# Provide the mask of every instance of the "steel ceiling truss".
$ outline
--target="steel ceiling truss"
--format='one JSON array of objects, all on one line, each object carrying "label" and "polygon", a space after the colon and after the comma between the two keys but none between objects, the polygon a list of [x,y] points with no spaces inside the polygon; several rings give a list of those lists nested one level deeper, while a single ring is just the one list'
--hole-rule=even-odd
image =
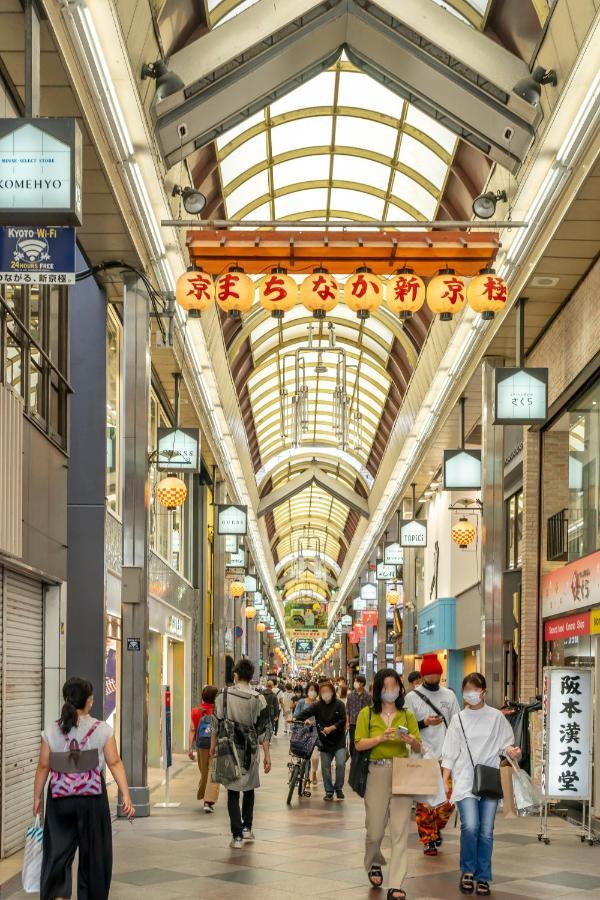
[{"label": "steel ceiling truss", "polygon": [[185,88],[157,104],[153,112],[158,143],[168,168],[335,63],[343,48],[357,66],[509,170],[517,171],[531,144],[541,112],[513,93],[515,83],[529,74],[528,66],[493,40],[441,8],[432,0],[404,0],[399,9],[396,0],[281,0],[274,10],[272,0],[259,0],[255,5],[170,57],[169,67],[184,79]]}]

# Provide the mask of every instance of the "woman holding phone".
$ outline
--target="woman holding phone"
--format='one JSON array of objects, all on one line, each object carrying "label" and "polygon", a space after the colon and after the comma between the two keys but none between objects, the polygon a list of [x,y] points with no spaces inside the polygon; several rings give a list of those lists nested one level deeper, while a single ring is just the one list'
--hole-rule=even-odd
[{"label": "woman holding phone", "polygon": [[370,751],[369,772],[365,796],[366,824],[366,838],[364,864],[372,887],[383,886],[382,866],[386,861],[380,849],[388,821],[391,835],[391,852],[387,900],[403,900],[406,896],[402,886],[407,870],[407,841],[412,802],[412,797],[392,795],[392,762],[394,757],[407,757],[411,751],[421,753],[421,742],[416,718],[410,710],[404,708],[404,693],[399,675],[394,669],[384,669],[376,673],[373,686],[373,707],[361,709],[357,720],[354,745],[359,752]]}]

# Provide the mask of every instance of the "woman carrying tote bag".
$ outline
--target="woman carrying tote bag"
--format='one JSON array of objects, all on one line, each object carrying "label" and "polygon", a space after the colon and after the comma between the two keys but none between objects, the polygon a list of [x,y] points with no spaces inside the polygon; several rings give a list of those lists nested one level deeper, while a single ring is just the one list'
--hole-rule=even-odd
[{"label": "woman carrying tote bag", "polygon": [[380,849],[387,824],[389,823],[391,842],[388,900],[403,900],[406,896],[402,886],[407,870],[407,838],[412,805],[412,797],[392,794],[393,757],[407,757],[410,750],[420,754],[421,744],[416,719],[411,711],[404,708],[404,693],[398,673],[390,668],[376,672],[373,688],[373,707],[361,709],[356,723],[355,748],[361,753],[369,750],[369,770],[365,794],[366,838],[364,863],[371,886],[381,887],[383,883],[382,865],[386,862]]},{"label": "woman carrying tote bag", "polygon": [[505,755],[514,760],[521,754],[519,748],[513,746],[514,737],[511,727],[502,712],[485,704],[486,682],[482,673],[472,673],[464,678],[462,685],[465,708],[453,717],[447,732],[442,751],[442,766],[444,783],[448,798],[458,806],[461,821],[460,858],[461,879],[459,885],[462,893],[490,896],[491,866],[495,817],[498,803],[501,796],[500,767],[501,757]]}]

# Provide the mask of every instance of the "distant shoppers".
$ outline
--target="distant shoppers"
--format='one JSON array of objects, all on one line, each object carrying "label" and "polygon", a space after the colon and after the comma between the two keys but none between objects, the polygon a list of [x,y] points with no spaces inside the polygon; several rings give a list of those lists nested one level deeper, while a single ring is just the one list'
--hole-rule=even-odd
[{"label": "distant shoppers", "polygon": [[354,676],[353,690],[349,692],[346,705],[349,731],[349,748],[351,756],[353,756],[355,747],[354,740],[357,719],[360,712],[364,707],[371,705],[371,696],[366,690],[366,679],[364,675],[360,673]]},{"label": "distant shoppers", "polygon": [[[442,749],[449,724],[452,718],[461,709],[453,691],[440,685],[443,669],[436,654],[425,654],[421,664],[420,674],[422,679],[422,685],[409,693],[406,697],[405,704],[415,715],[423,741],[438,760],[441,760]],[[420,840],[424,847],[424,855],[429,856],[437,856],[438,850],[442,843],[442,831],[446,825],[454,809],[452,803],[446,802],[434,807],[421,803],[417,803],[416,812],[416,821]]]},{"label": "distant shoppers", "polygon": [[420,671],[415,671],[410,672],[407,678],[408,686],[407,690],[407,694],[414,690],[422,685],[422,680]]},{"label": "distant shoppers", "polygon": [[[406,895],[402,887],[407,871],[408,852],[407,842],[412,803],[412,797],[392,794],[392,761],[395,756],[409,756],[409,748],[416,753],[422,752],[418,726],[413,713],[404,707],[404,696],[399,675],[394,669],[384,669],[376,672],[373,688],[373,708],[363,708],[358,717],[355,734],[356,750],[370,752],[369,772],[365,797],[366,819],[366,841],[364,862],[370,883],[375,887],[381,887],[383,883],[382,865],[386,862],[380,847],[389,822],[391,842],[388,900],[404,900]],[[409,730],[406,734],[398,731],[399,726]]]},{"label": "distant shoppers", "polygon": [[278,735],[279,722],[281,710],[280,703],[280,699],[283,692],[283,687],[281,682],[276,679],[272,679],[272,690],[275,696],[277,704],[276,711],[273,721],[272,732],[274,736]]},{"label": "distant shoppers", "polygon": [[[318,686],[316,682],[309,682],[307,688],[306,697],[299,698],[294,711],[294,719],[306,707],[316,702],[318,695]],[[311,772],[312,784],[316,786],[318,782],[319,753],[313,751],[311,759]],[[306,724],[316,727],[316,722],[314,718],[307,718]]]},{"label": "distant shoppers", "polygon": [[293,687],[291,683],[287,682],[279,696],[279,702],[284,724],[284,734],[288,734],[289,728],[288,728],[291,717],[292,707],[294,695]]},{"label": "distant shoppers", "polygon": [[[305,721],[310,718],[314,718],[316,723],[321,751],[321,759],[322,773],[325,791],[324,801],[332,801],[334,797],[334,791],[339,801],[344,799],[343,787],[344,783],[346,759],[345,733],[346,727],[346,709],[342,701],[336,698],[333,683],[329,681],[324,681],[319,686],[319,697],[315,703],[306,707],[294,717],[298,720]],[[335,759],[336,769],[335,784],[332,780],[332,764]]]},{"label": "distant shoppers", "polygon": [[480,765],[499,768],[502,754],[516,760],[521,751],[513,745],[513,732],[504,715],[498,710],[485,704],[487,688],[484,676],[478,672],[464,677],[462,685],[465,708],[452,719],[443,745],[442,762],[444,783],[448,798],[458,805],[461,823],[460,851],[461,893],[489,896],[492,870],[493,833],[498,800],[473,795],[474,767]]},{"label": "distant shoppers", "polygon": [[213,813],[215,804],[218,798],[220,785],[213,782],[211,777],[210,752],[212,729],[212,717],[214,709],[214,702],[219,689],[215,685],[206,685],[202,691],[202,701],[200,706],[192,709],[190,725],[188,736],[188,757],[194,761],[194,751],[196,751],[200,778],[196,799],[204,801],[204,813]]},{"label": "distant shoppers", "polygon": [[276,724],[278,720],[280,710],[279,705],[279,701],[274,689],[275,683],[272,679],[268,679],[265,688],[262,693],[266,701],[270,723],[271,733],[276,736]]},{"label": "distant shoppers", "polygon": [[[235,725],[235,753],[241,762],[242,772],[237,779],[227,784],[229,817],[232,836],[230,848],[242,849],[244,841],[254,841],[253,824],[255,789],[260,786],[259,771],[260,746],[263,748],[263,764],[265,775],[271,770],[270,746],[270,719],[265,696],[260,694],[249,685],[254,673],[254,666],[249,659],[243,658],[236,663],[233,670],[234,686],[218,693],[215,702],[211,743],[211,759],[215,754],[220,722],[226,719]],[[240,810],[240,793],[242,801]]]},{"label": "distant shoppers", "polygon": [[[93,687],[89,681],[72,676],[63,685],[63,705],[60,718],[43,731],[34,785],[33,815],[39,815],[42,807],[42,794],[47,779],[50,774],[45,813],[40,899],[47,900],[72,897],[72,865],[75,854],[79,848],[77,897],[103,900],[109,896],[112,870],[112,840],[111,821],[104,774],[107,763],[121,793],[123,814],[131,818],[135,815],[123,764],[118,753],[112,728],[104,722],[90,716],[93,703]],[[73,752],[77,747],[92,754],[94,758],[75,760]]]}]

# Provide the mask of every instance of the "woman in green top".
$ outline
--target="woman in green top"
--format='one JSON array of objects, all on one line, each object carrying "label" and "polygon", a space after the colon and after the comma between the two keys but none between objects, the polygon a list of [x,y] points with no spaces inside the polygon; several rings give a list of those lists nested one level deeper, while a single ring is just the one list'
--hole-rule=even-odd
[{"label": "woman in green top", "polygon": [[412,797],[392,795],[392,759],[396,756],[409,756],[409,749],[416,753],[421,753],[419,729],[414,714],[404,707],[404,693],[399,674],[390,668],[376,672],[373,688],[373,707],[361,710],[356,723],[355,744],[358,751],[370,751],[369,773],[365,795],[366,825],[365,867],[373,887],[381,887],[383,883],[382,865],[386,862],[380,849],[387,823],[390,827],[391,847],[388,900],[404,900],[406,895],[401,886],[407,873],[407,838],[412,805]]}]

